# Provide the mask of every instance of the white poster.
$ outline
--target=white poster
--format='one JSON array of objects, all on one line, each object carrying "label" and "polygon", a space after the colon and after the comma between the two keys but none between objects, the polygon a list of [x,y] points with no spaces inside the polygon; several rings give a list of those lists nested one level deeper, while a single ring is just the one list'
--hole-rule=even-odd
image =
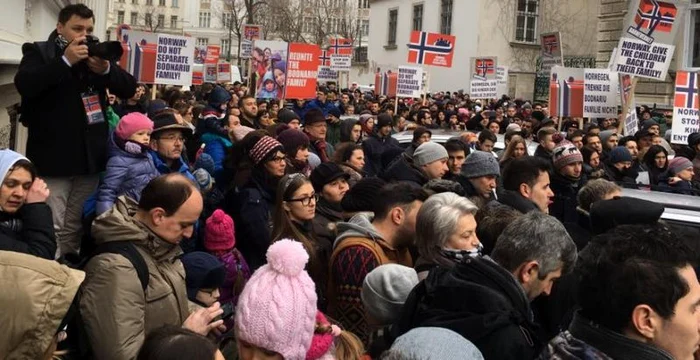
[{"label": "white poster", "polygon": [[497,82],[497,91],[498,97],[508,94],[508,84],[509,68],[506,66],[497,66],[497,72],[496,76]]},{"label": "white poster", "polygon": [[411,66],[398,66],[397,91],[397,96],[401,97],[420,98],[422,93],[423,71],[422,68]]},{"label": "white poster", "polygon": [[330,82],[328,81],[334,82],[338,80],[338,72],[334,71],[328,66],[319,66],[318,71],[318,76],[317,78],[319,82]]},{"label": "white poster", "polygon": [[158,54],[156,58],[156,65],[155,80],[157,84],[190,86],[192,82],[192,66],[194,63],[194,58],[195,42],[194,38],[167,34],[158,34]]},{"label": "white poster", "polygon": [[640,40],[628,38],[621,38],[619,42],[615,67],[615,71],[640,77],[649,78],[663,81],[666,77],[675,47],[674,45],[661,44],[649,45]]},{"label": "white poster", "polygon": [[672,143],[677,144],[687,144],[687,136],[698,131],[700,127],[699,110],[698,112],[699,103],[698,74],[684,71],[678,71],[676,75],[673,113],[672,134]]},{"label": "white poster", "polygon": [[470,97],[473,99],[490,99],[499,97],[497,90],[498,86],[498,80],[488,80],[484,81],[476,80],[472,80],[470,83]]},{"label": "white poster", "polygon": [[616,118],[618,114],[617,97],[618,79],[618,75],[606,69],[584,69],[584,112],[583,116],[590,118]]},{"label": "white poster", "polygon": [[334,71],[351,71],[351,56],[347,55],[332,54],[330,60],[330,69]]}]

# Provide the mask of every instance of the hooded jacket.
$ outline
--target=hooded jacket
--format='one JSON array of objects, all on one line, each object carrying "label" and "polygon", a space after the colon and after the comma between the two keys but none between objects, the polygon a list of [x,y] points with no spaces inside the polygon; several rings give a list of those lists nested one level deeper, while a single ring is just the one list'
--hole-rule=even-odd
[{"label": "hooded jacket", "polygon": [[342,142],[351,142],[359,144],[362,142],[362,135],[357,142],[353,141],[352,136],[352,130],[354,126],[358,124],[358,120],[354,119],[347,119],[341,122],[340,129],[340,135],[339,140],[342,144]]},{"label": "hooded jacket", "polygon": [[105,175],[97,190],[96,215],[102,214],[111,208],[118,196],[125,195],[138,202],[142,191],[149,182],[160,174],[158,172],[146,149],[140,154],[134,154],[126,151],[118,146],[115,139],[115,134],[113,133],[109,140],[109,158]]},{"label": "hooded jacket", "polygon": [[[272,71],[267,71],[264,75],[259,89],[256,95],[257,98],[270,99],[276,99],[278,95],[277,85],[275,81],[273,76]],[[270,81],[274,84],[274,88],[270,91],[266,89],[265,83]]]},{"label": "hooded jacket", "polygon": [[0,276],[4,281],[4,288],[0,295],[0,305],[4,309],[0,314],[0,323],[3,327],[3,335],[0,339],[0,353],[4,359],[42,359],[62,324],[85,276],[83,272],[69,268],[56,262],[43,259],[33,256],[14,252],[0,251]]},{"label": "hooded jacket", "polygon": [[636,180],[638,173],[631,168],[624,172],[622,172],[616,168],[613,164],[605,163],[603,165],[604,173],[603,178],[609,181],[615,182],[617,184],[626,188],[636,188]]},{"label": "hooded jacket", "polygon": [[[16,213],[10,214],[0,210],[0,250],[14,251],[33,255],[50,260],[54,259],[57,247],[51,208],[44,202],[38,203],[23,204]],[[19,160],[28,160],[20,154],[10,150],[1,150],[0,155],[0,181],[4,181],[9,171]]]},{"label": "hooded jacket", "polygon": [[413,164],[413,160],[405,154],[402,154],[398,159],[391,163],[382,176],[387,182],[397,181],[406,183],[417,188],[422,188],[429,180],[423,171]]},{"label": "hooded jacket", "polygon": [[159,237],[143,224],[133,218],[137,209],[137,204],[132,200],[122,196],[117,199],[114,207],[96,219],[92,227],[92,234],[97,245],[113,241],[131,241],[145,261],[149,272],[149,286],[144,292],[132,263],[120,254],[106,253],[97,255],[88,262],[85,268],[87,278],[81,290],[80,311],[95,358],[104,359],[135,359],[147,333],[165,325],[181,326],[189,315],[184,268],[179,258],[182,253],[180,245],[167,242]]},{"label": "hooded jacket", "polygon": [[534,321],[528,300],[521,286],[509,272],[489,258],[470,258],[450,269],[439,267],[432,270],[426,279],[414,288],[404,305],[400,319],[393,329],[397,337],[417,327],[441,327],[455,331],[478,347],[485,359],[534,359],[544,347],[537,334],[539,330]]},{"label": "hooded jacket", "polygon": [[358,213],[345,223],[341,222],[337,224],[338,236],[334,244],[330,262],[329,291],[329,314],[341,323],[345,329],[355,334],[366,344],[368,340],[370,332],[361,298],[361,293],[364,280],[368,273],[378,266],[391,263],[412,267],[413,263],[408,249],[397,249],[391,246],[374,227],[372,223],[373,217],[372,213]]},{"label": "hooded jacket", "polygon": [[364,153],[366,159],[365,170],[369,176],[378,176],[381,171],[382,155],[388,148],[400,148],[400,145],[398,141],[390,135],[385,137],[380,137],[378,133],[375,132],[365,139],[362,144]]}]

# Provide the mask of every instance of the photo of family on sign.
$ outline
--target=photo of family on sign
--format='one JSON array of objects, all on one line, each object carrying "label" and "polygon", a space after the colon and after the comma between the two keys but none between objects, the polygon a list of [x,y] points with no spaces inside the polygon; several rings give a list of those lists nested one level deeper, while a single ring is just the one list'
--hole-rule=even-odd
[{"label": "photo of family on sign", "polygon": [[256,41],[252,54],[253,74],[256,86],[256,98],[263,99],[283,99],[285,94],[285,86],[287,62],[287,43],[279,41]]}]

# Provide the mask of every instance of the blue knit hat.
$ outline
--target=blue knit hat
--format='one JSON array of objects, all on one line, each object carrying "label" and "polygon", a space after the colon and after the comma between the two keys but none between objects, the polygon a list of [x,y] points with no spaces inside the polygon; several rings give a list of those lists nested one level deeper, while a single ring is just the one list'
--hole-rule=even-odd
[{"label": "blue knit hat", "polygon": [[194,169],[202,169],[206,170],[209,174],[213,174],[215,171],[215,163],[213,159],[210,155],[206,153],[201,153],[197,159],[194,164]]},{"label": "blue knit hat", "polygon": [[182,256],[181,260],[185,269],[186,277],[185,276],[188,297],[190,301],[196,302],[196,296],[198,291],[202,289],[219,289],[223,284],[225,279],[226,271],[224,265],[214,256],[205,252],[197,251],[188,253]]},{"label": "blue knit hat", "polygon": [[628,162],[626,161],[632,162],[633,160],[631,155],[629,151],[626,147],[622,146],[617,146],[611,150],[609,155],[610,163],[614,164],[622,162]]}]

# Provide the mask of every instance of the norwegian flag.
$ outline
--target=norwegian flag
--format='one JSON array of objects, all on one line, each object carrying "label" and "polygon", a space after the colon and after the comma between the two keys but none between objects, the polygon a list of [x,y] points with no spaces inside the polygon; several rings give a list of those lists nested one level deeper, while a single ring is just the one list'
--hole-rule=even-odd
[{"label": "norwegian flag", "polygon": [[341,55],[353,55],[353,43],[352,39],[342,38],[337,37],[335,38],[330,38],[330,44],[328,50],[332,51],[328,55],[336,54]]},{"label": "norwegian flag", "polygon": [[492,59],[476,59],[475,63],[475,67],[474,71],[478,76],[485,77],[490,74],[494,74],[495,70],[495,65]]},{"label": "norwegian flag", "polygon": [[666,2],[662,2],[655,0],[641,0],[634,20],[637,25],[637,30],[645,29],[647,30],[646,35],[651,36],[654,31],[657,31],[670,33],[672,30],[674,21],[678,10],[674,4]]},{"label": "norwegian flag", "polygon": [[546,55],[550,55],[550,56],[554,53],[558,51],[559,47],[559,42],[558,44],[557,36],[553,34],[554,35],[544,36],[542,40],[542,46],[543,46],[545,50],[544,54]]},{"label": "norwegian flag", "polygon": [[88,120],[88,123],[91,124],[99,122],[104,121],[104,115],[103,117],[101,106],[98,95],[91,95],[83,98],[82,99]]},{"label": "norwegian flag", "polygon": [[319,55],[320,66],[330,66],[331,56],[333,53],[326,49],[327,50],[321,50],[320,57]]},{"label": "norwegian flag", "polygon": [[700,100],[698,94],[698,74],[678,70],[676,78],[674,101],[674,107],[697,109],[699,108]]},{"label": "norwegian flag", "polygon": [[397,88],[398,80],[398,72],[387,71],[375,73],[375,94],[379,96],[380,95],[391,97],[395,97]]},{"label": "norwegian flag", "polygon": [[407,45],[409,49],[407,62],[409,63],[448,67],[452,67],[452,60],[454,52],[455,36],[435,33],[431,33],[419,31],[412,31],[410,37],[410,41]]}]

